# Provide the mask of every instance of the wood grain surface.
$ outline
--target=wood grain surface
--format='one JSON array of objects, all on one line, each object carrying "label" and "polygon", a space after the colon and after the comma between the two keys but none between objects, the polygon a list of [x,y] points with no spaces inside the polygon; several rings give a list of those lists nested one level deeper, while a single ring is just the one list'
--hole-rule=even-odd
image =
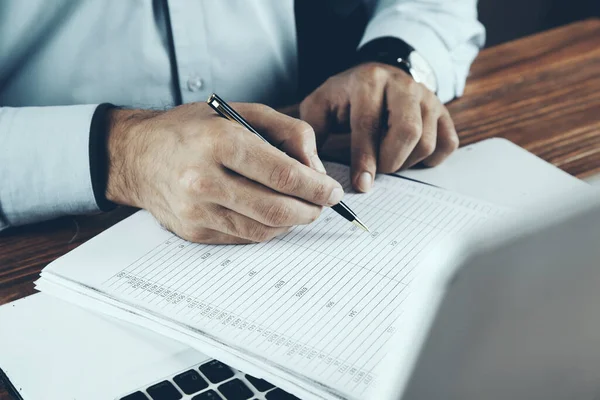
[{"label": "wood grain surface", "polygon": [[586,177],[600,172],[600,19],[591,19],[483,51],[474,64],[464,96],[450,105],[450,110],[458,127],[463,145],[491,137],[504,137],[520,145],[533,153],[575,176]]},{"label": "wood grain surface", "polygon": [[[492,137],[505,137],[575,176],[586,177],[600,172],[600,19],[592,19],[484,50],[473,65],[464,96],[451,103],[449,107],[464,145]],[[44,266],[132,213],[132,209],[120,209],[113,212],[99,215],[63,218],[58,220],[0,232],[0,305],[34,293],[33,283]],[[0,381],[0,400],[10,399],[3,390]]]}]

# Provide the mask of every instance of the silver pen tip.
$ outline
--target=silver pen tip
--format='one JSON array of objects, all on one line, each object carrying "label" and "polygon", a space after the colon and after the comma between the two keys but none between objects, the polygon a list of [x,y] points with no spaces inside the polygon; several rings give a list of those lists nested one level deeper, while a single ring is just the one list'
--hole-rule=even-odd
[{"label": "silver pen tip", "polygon": [[360,219],[356,218],[352,221],[352,223],[360,228],[365,231],[369,233],[371,233],[369,229]]}]

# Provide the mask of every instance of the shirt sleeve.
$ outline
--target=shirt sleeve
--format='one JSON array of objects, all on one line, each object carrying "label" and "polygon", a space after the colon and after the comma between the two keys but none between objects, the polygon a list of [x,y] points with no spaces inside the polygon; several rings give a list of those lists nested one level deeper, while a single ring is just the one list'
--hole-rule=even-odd
[{"label": "shirt sleeve", "polygon": [[387,36],[396,37],[403,40],[417,50],[433,68],[438,82],[438,95],[441,101],[446,102],[462,95],[471,64],[485,43],[485,29],[477,18],[477,0],[378,0],[374,6],[371,18],[367,26],[359,47],[375,39]]},{"label": "shirt sleeve", "polygon": [[41,107],[26,107],[20,108],[0,107],[0,230],[9,226],[16,226],[49,219],[63,215],[89,213],[99,211],[94,194],[90,171],[90,125],[97,105],[80,105],[76,106]]}]

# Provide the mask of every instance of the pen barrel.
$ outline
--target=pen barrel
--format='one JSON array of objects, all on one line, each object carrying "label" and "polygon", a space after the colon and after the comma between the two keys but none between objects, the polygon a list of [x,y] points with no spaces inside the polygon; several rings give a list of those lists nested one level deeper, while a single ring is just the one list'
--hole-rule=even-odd
[{"label": "pen barrel", "polygon": [[[265,142],[270,143],[238,113],[215,93],[214,93],[207,99],[207,104],[217,112],[220,116],[237,123],[253,133]],[[368,229],[358,218],[354,212],[342,202],[341,202],[331,207],[336,212],[350,222],[355,223],[363,229],[368,231]]]},{"label": "pen barrel", "polygon": [[330,207],[333,209],[333,210],[346,219],[351,222],[355,220],[356,219],[356,215],[342,202]]}]

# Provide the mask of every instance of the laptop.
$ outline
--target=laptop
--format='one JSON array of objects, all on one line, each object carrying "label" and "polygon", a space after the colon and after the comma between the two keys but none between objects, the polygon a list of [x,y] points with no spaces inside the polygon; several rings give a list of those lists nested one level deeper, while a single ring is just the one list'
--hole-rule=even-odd
[{"label": "laptop", "polygon": [[[543,232],[553,232],[548,226],[532,221],[531,225],[538,228],[522,231],[517,242],[505,238],[474,243],[467,252],[456,258],[440,257],[438,263],[449,271],[460,271],[448,282],[440,281],[438,301],[429,301],[429,319],[423,319],[414,327],[428,333],[420,345],[402,346],[402,337],[384,364],[383,375],[390,375],[370,398],[492,398],[537,398],[533,395],[522,397],[517,388],[536,390],[526,382],[540,382],[549,378],[538,369],[539,354],[550,354],[559,334],[545,338],[538,329],[536,339],[520,334],[534,328],[526,324],[536,318],[515,319],[510,310],[525,309],[535,316],[563,300],[565,309],[582,308],[586,313],[575,313],[565,326],[580,328],[579,324],[596,316],[592,307],[582,307],[595,296],[588,290],[576,290],[577,296],[565,295],[548,304],[540,300],[549,286],[557,294],[573,287],[564,284],[562,278],[572,278],[580,270],[588,283],[594,283],[593,265],[600,257],[589,241],[575,240],[579,235],[594,239],[600,238],[600,217],[597,209],[587,204],[586,208],[570,214],[555,222],[556,230],[566,237],[558,247],[555,239]],[[37,294],[0,307],[0,365],[17,398],[29,399],[249,399],[292,399],[296,397],[257,377],[249,376],[182,344],[138,327],[87,311],[44,294]],[[578,250],[570,255],[588,254],[591,268],[579,265],[577,271],[558,264],[546,271],[538,264],[562,261],[555,253],[567,255],[569,250]],[[556,183],[575,188],[580,186],[557,171],[545,168],[544,180],[556,172]],[[595,325],[590,324],[585,337],[563,335],[585,345],[593,336]],[[572,363],[565,366],[566,370],[577,362],[581,353],[567,347],[561,359],[572,357]],[[595,358],[593,348],[585,348],[591,365],[582,379],[593,373]],[[557,359],[540,359],[549,363],[555,373],[564,372]],[[459,254],[460,244],[450,244],[443,254]],[[586,387],[581,381],[565,374],[581,390]],[[580,249],[566,247],[567,243],[588,245]],[[514,389],[513,396],[504,397],[506,387]],[[510,341],[516,337],[528,338],[524,343]],[[511,261],[512,268],[494,268]],[[580,225],[584,221],[597,221],[593,232],[594,224]],[[545,399],[562,392],[554,390]],[[523,382],[518,386],[516,376],[520,375]],[[535,351],[530,356],[523,348]],[[521,364],[536,372],[520,368]],[[565,382],[555,378],[551,383]],[[494,394],[486,390],[495,387]],[[533,374],[535,379],[525,379]]]},{"label": "laptop", "polygon": [[387,361],[382,367],[382,387],[373,399],[541,399],[600,399],[600,192],[586,196],[574,194],[551,207],[540,205],[540,210],[505,224],[501,229],[489,229],[466,241],[449,242],[434,251],[428,261],[436,268],[437,279],[416,302],[425,308],[415,320],[413,340],[402,337],[390,348]]}]

